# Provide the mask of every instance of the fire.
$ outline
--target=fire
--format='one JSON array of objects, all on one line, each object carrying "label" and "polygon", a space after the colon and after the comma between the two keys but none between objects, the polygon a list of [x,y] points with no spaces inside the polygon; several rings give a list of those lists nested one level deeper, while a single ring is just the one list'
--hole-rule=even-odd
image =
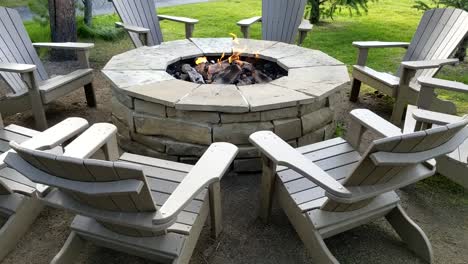
[{"label": "fire", "polygon": [[[240,62],[242,53],[244,52],[246,48],[242,48],[236,47],[234,48],[233,49],[233,53],[229,58],[228,56],[227,61],[230,64],[236,61]],[[199,65],[203,63],[208,63],[208,61],[207,57],[198,57],[195,61],[195,65]],[[239,45],[240,43],[238,38],[236,34],[232,33],[228,33],[232,38],[233,43]],[[224,61],[226,61],[224,58],[225,58],[225,54],[224,51],[220,58],[216,60],[218,64],[220,64]],[[258,51],[254,53],[255,58],[258,59],[260,58],[259,53],[259,51]]]},{"label": "fire", "polygon": [[208,62],[207,57],[198,57],[195,62],[196,65],[198,65],[202,63],[206,63]]}]

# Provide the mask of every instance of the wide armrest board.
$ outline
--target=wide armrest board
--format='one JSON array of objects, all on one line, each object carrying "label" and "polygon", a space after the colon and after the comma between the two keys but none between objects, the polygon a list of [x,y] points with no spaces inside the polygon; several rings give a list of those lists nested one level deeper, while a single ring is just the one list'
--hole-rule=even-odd
[{"label": "wide armrest board", "polygon": [[106,123],[98,123],[93,125],[78,137],[72,142],[65,147],[65,151],[63,155],[64,156],[79,158],[89,158],[108,142],[111,137],[115,136],[117,129],[114,125]]},{"label": "wide armrest board", "polygon": [[94,47],[94,43],[85,43],[69,42],[65,42],[63,43],[33,43],[33,46],[37,48],[41,48],[42,47],[47,48],[60,49],[64,49],[83,50],[88,50]]},{"label": "wide armrest board", "polygon": [[196,24],[200,21],[199,20],[191,18],[183,17],[174,16],[164,15],[158,15],[158,18],[162,20],[166,19],[167,20],[184,23],[189,24]]},{"label": "wide armrest board", "polygon": [[389,137],[401,135],[401,129],[369,110],[365,109],[355,109],[350,112],[351,117],[353,118],[353,122],[359,122],[363,126],[372,131],[380,135],[380,136]]},{"label": "wide armrest board", "polygon": [[141,34],[147,33],[150,32],[150,29],[147,28],[130,25],[124,24],[120,22],[115,22],[116,27],[123,28],[125,30],[136,33]]},{"label": "wide armrest board", "polygon": [[407,42],[393,42],[373,41],[356,41],[352,43],[353,45],[354,46],[360,48],[398,48],[396,47],[406,48],[411,44]]},{"label": "wide armrest board", "polygon": [[468,92],[468,85],[460,82],[444,80],[442,79],[426,77],[419,77],[418,80],[422,87],[428,87],[438,89],[442,89],[454,91],[459,92]]},{"label": "wide armrest board", "polygon": [[36,66],[31,64],[24,64],[10,63],[6,63],[0,62],[0,71],[3,71],[17,73],[25,73],[34,71],[36,68]]},{"label": "wide armrest board", "polygon": [[238,148],[230,143],[213,143],[204,154],[163,205],[159,211],[158,217],[153,220],[153,224],[161,224],[176,216],[197,194],[210,184],[216,181],[219,181],[229,168],[231,164],[238,152]]},{"label": "wide armrest board", "polygon": [[301,31],[311,31],[313,27],[314,26],[310,23],[311,22],[305,19],[304,18],[299,26],[298,30]]},{"label": "wide armrest board", "polygon": [[437,60],[433,60],[415,61],[405,61],[401,63],[402,66],[409,69],[419,70],[422,69],[426,69],[437,68],[446,65],[453,65],[459,62],[459,60],[457,59],[441,59]]},{"label": "wide armrest board", "polygon": [[237,22],[237,25],[242,26],[249,26],[259,21],[261,21],[262,17],[260,16],[255,16],[255,17],[244,19]]},{"label": "wide armrest board", "polygon": [[89,126],[87,121],[83,118],[71,117],[73,118],[68,118],[54,126],[48,129],[41,133],[35,135],[30,139],[22,143],[21,146],[31,149],[38,149],[40,150],[51,149],[59,145],[69,139],[77,135],[83,131]]}]

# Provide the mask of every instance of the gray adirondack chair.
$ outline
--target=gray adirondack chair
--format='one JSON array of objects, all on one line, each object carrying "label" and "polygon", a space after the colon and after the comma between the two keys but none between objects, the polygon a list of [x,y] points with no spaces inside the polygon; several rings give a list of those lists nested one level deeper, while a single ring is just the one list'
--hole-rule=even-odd
[{"label": "gray adirondack chair", "polygon": [[156,8],[154,0],[108,0],[113,3],[113,5],[121,19],[123,22],[116,22],[116,26],[122,28],[127,31],[132,41],[136,48],[143,46],[152,46],[161,44],[163,42],[163,38],[159,22],[161,20],[168,20],[185,24],[185,32],[186,38],[192,38],[195,25],[200,21],[191,18],[163,15],[158,15],[156,12]]},{"label": "gray adirondack chair", "polygon": [[67,146],[62,156],[29,149],[12,142],[10,144],[17,153],[9,153],[5,160],[7,164],[27,177],[34,182],[57,187],[40,199],[48,205],[68,210],[78,214],[71,225],[72,232],[62,249],[51,263],[72,263],[84,240],[89,240],[96,244],[165,263],[188,263],[207,216],[210,211],[213,236],[217,237],[221,230],[221,213],[219,180],[228,169],[238,150],[234,145],[227,143],[213,143],[195,166],[178,163],[125,153],[116,162],[88,159],[94,152],[96,144],[104,142],[110,156],[118,158],[115,134],[117,130],[114,125],[104,124],[113,127],[114,135],[102,137],[99,129],[86,131]]},{"label": "gray adirondack chair", "polygon": [[15,125],[11,125],[4,127],[0,117],[0,220],[0,262],[10,252],[15,248],[17,243],[27,231],[43,208],[43,203],[36,197],[47,189],[37,185],[27,178],[13,169],[5,166],[4,159],[10,150],[8,142],[13,141],[17,142],[23,146],[34,149],[38,147],[37,143],[44,147],[44,151],[57,153],[61,153],[61,144],[86,128],[88,124],[85,119],[75,118],[67,119],[43,132],[33,130],[23,127]]},{"label": "gray adirondack chair", "polygon": [[[8,92],[4,98],[0,99],[0,112],[5,115],[9,115],[31,109],[34,116],[37,128],[43,130],[47,128],[47,124],[44,105],[79,88],[84,87],[87,102],[90,107],[96,106],[94,90],[92,85],[93,73],[88,61],[89,51],[94,45],[89,43],[32,43],[17,11],[9,8],[0,7],[0,33],[2,37],[0,39],[0,82],[0,86],[3,86]],[[49,77],[34,47],[39,48],[43,47],[47,48],[76,50],[81,65],[80,69],[63,76]]]},{"label": "gray adirondack chair", "polygon": [[[358,99],[361,83],[363,82],[385,94],[392,96],[396,99],[394,106],[391,121],[398,126],[402,121],[404,110],[407,104],[415,104],[418,96],[419,86],[415,80],[418,77],[433,77],[443,65],[458,63],[458,59],[448,59],[455,51],[457,47],[468,33],[468,12],[459,9],[447,8],[445,9],[433,9],[425,12],[413,37],[411,43],[399,42],[361,41],[352,43],[359,49],[357,65],[353,66],[353,79],[352,90],[350,96],[350,101],[355,101]],[[370,48],[395,48],[402,47],[408,49],[400,66],[395,75],[380,72],[366,66],[367,55]],[[443,102],[434,98],[433,108],[438,111],[454,113],[456,112],[455,106],[450,102]]]},{"label": "gray adirondack chair", "polygon": [[[309,251],[315,263],[339,263],[326,246],[323,239],[340,233],[384,216],[400,236],[417,255],[430,263],[433,255],[430,243],[423,231],[408,217],[399,203],[399,198],[394,190],[433,175],[435,171],[432,159],[451,152],[468,137],[468,120],[433,129],[403,135],[399,128],[367,110],[360,109],[351,111],[353,121],[348,140],[337,138],[294,149],[270,131],[256,132],[250,136],[250,141],[259,148],[263,156],[263,167],[261,197],[261,218],[267,220],[270,213],[272,197],[275,192],[281,206]],[[362,132],[366,129],[373,130],[385,138],[374,141],[362,156],[357,151],[360,143]]]},{"label": "gray adirondack chair", "polygon": [[[419,77],[418,81],[421,87],[418,100],[416,105],[408,105],[403,132],[405,134],[433,127],[459,122],[464,118],[468,120],[468,115],[462,117],[430,111],[432,102],[436,96],[434,89],[441,89],[456,92],[468,93],[468,85],[462,83],[438,79],[426,77]],[[441,174],[464,187],[468,190],[468,139],[454,151],[437,159],[437,171]]]},{"label": "gray adirondack chair", "polygon": [[264,0],[262,3],[262,16],[258,16],[238,21],[237,24],[241,28],[244,38],[250,38],[250,26],[257,22],[262,22],[262,39],[265,40],[279,41],[287,43],[294,43],[298,32],[299,32],[298,46],[302,44],[308,33],[312,30],[312,26],[308,20],[303,19],[305,7],[307,0]]}]

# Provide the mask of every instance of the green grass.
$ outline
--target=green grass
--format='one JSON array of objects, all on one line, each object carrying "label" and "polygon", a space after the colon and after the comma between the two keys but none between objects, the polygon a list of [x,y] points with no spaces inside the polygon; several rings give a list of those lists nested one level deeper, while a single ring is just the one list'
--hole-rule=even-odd
[{"label": "green grass", "polygon": [[[334,20],[326,19],[319,25],[315,26],[313,31],[304,42],[305,47],[321,50],[351,66],[356,62],[357,50],[350,44],[357,40],[403,41],[410,41],[423,13],[411,7],[415,2],[411,0],[380,0],[369,4],[369,11],[367,15],[350,17],[346,11],[341,14],[335,14]],[[196,26],[194,37],[228,37],[231,32],[241,36],[239,28],[235,23],[241,19],[261,14],[261,0],[219,0],[206,3],[194,4],[162,8],[157,11],[161,14],[167,14],[197,18],[201,21]],[[127,37],[120,39],[116,37],[111,41],[98,40],[99,34],[90,34],[89,37],[98,37],[81,40],[97,42],[90,60],[102,65],[114,55],[124,51],[132,46]],[[395,72],[406,50],[398,49],[374,49],[370,51],[368,65],[378,70],[389,72]],[[468,63],[464,63],[454,67],[446,67],[439,73],[437,77],[468,83]],[[161,24],[165,40],[183,39],[185,34],[184,25],[168,21],[162,21]],[[441,97],[452,100],[456,103],[460,113],[468,113],[468,94],[441,92]],[[99,28],[105,33],[109,31],[114,31],[114,22],[119,20],[116,15],[95,16],[94,27]],[[33,41],[46,41],[49,37],[48,29],[44,29],[29,21],[26,25]],[[261,25],[258,23],[251,28],[251,38],[261,38]],[[364,86],[363,91],[373,91],[368,87]],[[12,2],[16,1],[6,0]]]},{"label": "green grass", "polygon": [[0,0],[0,6],[12,7],[27,6],[28,2],[28,0]]}]

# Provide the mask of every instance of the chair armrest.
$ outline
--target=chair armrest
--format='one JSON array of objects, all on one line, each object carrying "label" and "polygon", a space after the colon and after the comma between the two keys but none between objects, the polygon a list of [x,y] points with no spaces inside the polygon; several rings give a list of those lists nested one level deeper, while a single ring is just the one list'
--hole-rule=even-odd
[{"label": "chair armrest", "polygon": [[421,87],[428,87],[434,89],[441,89],[459,92],[464,92],[468,93],[468,85],[460,82],[451,81],[435,78],[425,77],[421,77],[417,79],[419,80],[418,81],[421,85]]},{"label": "chair armrest", "polygon": [[260,16],[254,16],[256,17],[246,18],[248,19],[243,19],[237,22],[237,25],[240,26],[249,26],[259,21],[261,21],[262,17]]},{"label": "chair armrest", "polygon": [[309,20],[303,19],[300,25],[299,26],[298,30],[301,31],[307,31],[307,32],[312,30],[313,26],[310,22]]},{"label": "chair armrest", "polygon": [[398,48],[396,47],[406,48],[411,44],[407,42],[392,42],[374,41],[356,41],[352,43],[352,45],[358,48]]},{"label": "chair armrest", "polygon": [[141,34],[149,33],[150,29],[142,27],[135,26],[124,24],[120,22],[115,22],[116,27],[121,28],[122,28],[127,31],[136,33]]},{"label": "chair armrest", "polygon": [[31,64],[26,64],[10,63],[6,63],[0,62],[0,71],[10,72],[17,73],[24,73],[33,72],[36,68],[36,66]]},{"label": "chair armrest", "polygon": [[82,132],[89,126],[88,122],[82,118],[73,117],[66,119],[52,127],[34,136],[30,139],[22,143],[21,146],[31,149],[44,150],[51,149],[61,144]]},{"label": "chair armrest", "polygon": [[369,110],[365,109],[355,109],[350,112],[351,117],[353,122],[356,122],[367,129],[372,131],[382,137],[389,137],[401,135],[401,129]]},{"label": "chair armrest", "polygon": [[63,156],[85,159],[83,158],[89,158],[105,145],[110,142],[113,144],[117,132],[117,128],[114,125],[106,123],[98,123],[93,125],[83,133],[79,136],[72,142],[66,146]]},{"label": "chair armrest", "polygon": [[159,214],[152,220],[154,225],[162,224],[176,217],[179,212],[201,191],[212,183],[219,181],[229,168],[238,151],[237,147],[229,143],[213,143],[174,191],[168,199],[159,210]]},{"label": "chair armrest", "polygon": [[307,178],[328,192],[339,197],[350,197],[351,193],[337,181],[327,173],[276,135],[270,131],[262,131],[251,134],[248,140],[261,151],[265,155],[277,165],[284,166],[293,170]]},{"label": "chair armrest", "polygon": [[158,15],[158,18],[161,20],[168,20],[172,21],[177,22],[188,24],[196,24],[200,21],[199,20],[191,18],[175,16],[163,15]]},{"label": "chair armrest", "polygon": [[43,48],[62,49],[81,50],[89,50],[94,47],[94,43],[87,43],[69,42],[65,42],[61,43],[33,43],[33,46],[37,48]]},{"label": "chair armrest", "polygon": [[405,68],[415,70],[427,69],[436,68],[446,65],[454,65],[460,62],[459,61],[458,59],[441,59],[439,60],[433,60],[413,61],[405,61],[400,64]]},{"label": "chair armrest", "polygon": [[427,110],[421,109],[415,109],[412,113],[412,117],[417,121],[425,123],[433,124],[438,125],[446,125],[451,123],[455,123],[460,121],[464,118],[462,117],[456,116]]}]

